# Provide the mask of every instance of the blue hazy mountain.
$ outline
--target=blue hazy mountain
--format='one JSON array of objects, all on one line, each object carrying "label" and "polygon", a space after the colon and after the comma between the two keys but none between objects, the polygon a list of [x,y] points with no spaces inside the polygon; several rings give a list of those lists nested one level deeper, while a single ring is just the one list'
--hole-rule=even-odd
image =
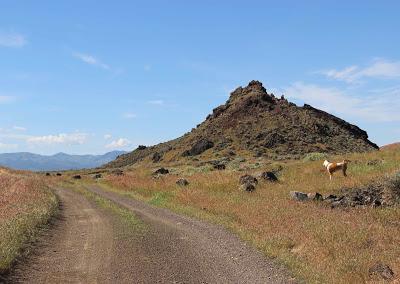
[{"label": "blue hazy mountain", "polygon": [[89,168],[97,167],[112,161],[122,154],[127,153],[124,151],[114,151],[99,155],[72,155],[61,153],[49,156],[30,153],[28,152],[8,153],[0,154],[0,165],[3,166],[15,169],[38,171],[46,171],[67,170]]}]

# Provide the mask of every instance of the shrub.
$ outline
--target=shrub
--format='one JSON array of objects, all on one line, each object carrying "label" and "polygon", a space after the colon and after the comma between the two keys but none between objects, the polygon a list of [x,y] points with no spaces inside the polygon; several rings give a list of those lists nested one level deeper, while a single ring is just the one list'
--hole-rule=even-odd
[{"label": "shrub", "polygon": [[304,157],[304,161],[315,161],[327,159],[328,155],[325,153],[313,152],[315,153],[309,153]]}]

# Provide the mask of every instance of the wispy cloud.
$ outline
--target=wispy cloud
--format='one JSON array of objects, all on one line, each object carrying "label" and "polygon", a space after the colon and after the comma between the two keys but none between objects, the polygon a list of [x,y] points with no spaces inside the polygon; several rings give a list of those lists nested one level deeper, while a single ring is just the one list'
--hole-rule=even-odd
[{"label": "wispy cloud", "polygon": [[27,128],[19,126],[13,126],[13,129],[19,131],[26,131],[27,129]]},{"label": "wispy cloud", "polygon": [[163,105],[164,103],[164,101],[162,100],[151,100],[147,101],[148,104],[155,105]]},{"label": "wispy cloud", "polygon": [[363,96],[361,97],[353,94],[346,90],[342,90],[335,88],[327,88],[312,84],[306,84],[302,82],[296,82],[283,90],[288,98],[298,99],[326,111],[342,115],[346,117],[359,118],[369,121],[378,122],[389,122],[400,121],[400,112],[397,110],[400,109],[400,89],[398,92],[391,90],[391,92]]},{"label": "wispy cloud", "polygon": [[27,144],[40,145],[64,144],[69,145],[80,145],[85,143],[87,139],[88,135],[87,133],[80,133],[76,132],[78,133],[71,133],[69,134],[63,133],[55,135],[35,136],[29,136],[26,140]]},{"label": "wispy cloud", "polygon": [[87,64],[95,66],[103,69],[108,70],[110,69],[110,66],[104,63],[92,55],[80,53],[74,53],[73,56],[78,59]]},{"label": "wispy cloud", "polygon": [[123,116],[125,119],[132,119],[137,117],[138,116],[134,113],[124,113]]},{"label": "wispy cloud", "polygon": [[27,43],[25,36],[15,33],[4,33],[0,32],[0,46],[12,48],[19,48],[25,46]]},{"label": "wispy cloud", "polygon": [[106,134],[102,137],[105,137],[103,138],[107,140],[112,138],[112,135],[110,134]]},{"label": "wispy cloud", "polygon": [[347,82],[348,83],[354,83],[359,81],[364,78],[392,79],[400,79],[400,61],[391,61],[384,59],[375,59],[372,63],[364,67],[360,67],[356,65],[348,66],[341,70],[333,69],[316,72],[322,74],[331,79],[333,79]]},{"label": "wispy cloud", "polygon": [[120,149],[125,148],[131,146],[131,141],[126,138],[120,138],[118,139],[113,141],[105,146],[106,148],[111,149]]}]

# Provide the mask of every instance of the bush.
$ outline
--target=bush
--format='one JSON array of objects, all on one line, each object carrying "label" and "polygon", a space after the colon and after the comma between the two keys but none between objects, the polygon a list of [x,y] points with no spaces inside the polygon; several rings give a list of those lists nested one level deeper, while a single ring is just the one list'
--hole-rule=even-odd
[{"label": "bush", "polygon": [[309,153],[305,156],[303,160],[306,161],[315,161],[327,159],[328,155],[325,153],[320,153],[317,152],[313,153]]}]

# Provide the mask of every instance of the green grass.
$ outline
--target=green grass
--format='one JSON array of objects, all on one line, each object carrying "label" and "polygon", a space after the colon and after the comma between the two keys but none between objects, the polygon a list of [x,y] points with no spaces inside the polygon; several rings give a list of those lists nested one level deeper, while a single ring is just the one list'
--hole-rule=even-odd
[{"label": "green grass", "polygon": [[138,219],[133,212],[122,206],[110,200],[90,191],[86,190],[84,187],[85,183],[78,182],[75,184],[71,184],[69,183],[66,187],[85,196],[87,198],[95,202],[98,207],[108,211],[118,218],[122,223],[137,233],[145,233],[146,229],[145,224]]}]

